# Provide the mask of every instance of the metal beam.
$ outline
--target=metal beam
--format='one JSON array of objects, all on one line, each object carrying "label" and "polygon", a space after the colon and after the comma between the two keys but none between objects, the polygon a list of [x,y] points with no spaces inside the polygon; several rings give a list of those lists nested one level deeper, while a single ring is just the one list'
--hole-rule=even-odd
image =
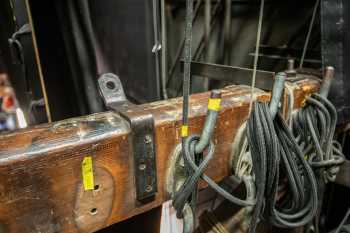
[{"label": "metal beam", "polygon": [[[191,71],[192,75],[196,75],[215,80],[233,82],[231,83],[242,85],[251,85],[251,78],[253,71],[253,69],[231,66],[221,65],[208,63],[196,62],[192,62]],[[257,72],[256,87],[265,90],[271,91],[273,86],[275,73],[274,72],[264,71],[258,70]],[[183,61],[181,65],[183,71]]]}]

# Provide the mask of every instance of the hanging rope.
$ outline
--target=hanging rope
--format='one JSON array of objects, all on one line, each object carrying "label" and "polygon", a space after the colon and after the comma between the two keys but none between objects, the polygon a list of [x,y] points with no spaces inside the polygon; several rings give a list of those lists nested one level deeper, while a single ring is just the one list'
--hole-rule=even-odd
[{"label": "hanging rope", "polygon": [[[311,168],[304,159],[304,157],[288,126],[278,112],[280,100],[284,90],[284,81],[286,78],[286,74],[280,72],[276,77],[271,99],[270,104],[255,102],[249,119],[247,123],[247,135],[252,162],[253,172],[255,176],[255,182],[257,191],[256,202],[251,221],[250,232],[255,232],[257,225],[262,218],[267,219],[274,225],[278,227],[289,228],[300,227],[310,222],[316,214],[317,206],[317,185]],[[282,180],[287,182],[289,189],[278,200],[279,188],[286,185]]]},{"label": "hanging rope", "polygon": [[[244,124],[242,129],[236,136],[237,140],[243,143],[237,143],[239,144],[234,146],[240,146],[240,151],[236,162],[233,166],[233,170],[234,174],[240,178],[251,176],[252,170],[252,162],[250,154],[248,150],[248,143],[246,135],[246,124]],[[255,97],[254,96],[256,80],[256,76],[259,56],[260,44],[262,28],[262,24],[264,13],[264,5],[265,1],[261,0],[258,23],[257,36],[254,58],[253,73],[252,78],[250,98],[249,109],[249,114],[250,116]]]},{"label": "hanging rope", "polygon": [[191,52],[192,34],[193,0],[187,0],[186,9],[185,53],[185,57],[183,85],[183,115],[181,132],[182,140],[182,154],[187,175],[187,179],[175,193],[173,196],[173,206],[177,213],[177,218],[183,218],[184,222],[183,232],[189,233],[193,232],[195,224],[194,222],[195,218],[194,216],[197,198],[198,186],[199,179],[203,179],[212,188],[219,194],[233,203],[243,206],[252,206],[256,202],[249,196],[251,185],[247,183],[246,185],[248,197],[244,200],[235,197],[217,184],[210,178],[204,174],[205,171],[214,155],[215,149],[214,143],[211,141],[221,104],[221,93],[218,91],[212,91],[208,104],[208,111],[202,134],[201,136],[197,135],[193,135],[189,136],[189,101],[190,89],[191,67]]},{"label": "hanging rope", "polygon": [[[253,162],[253,170],[255,175],[257,192],[257,201],[252,218],[250,232],[255,232],[256,227],[261,218],[268,219],[270,223],[278,227],[289,228],[294,228],[303,226],[311,221],[315,216],[317,209],[317,184],[311,168],[305,159],[286,123],[279,114],[274,120],[266,103],[260,103],[256,102],[253,107],[252,114],[247,123],[248,129],[248,137],[249,145]],[[280,180],[286,180],[289,188],[282,197],[278,198],[278,192],[280,185],[286,185]]]},{"label": "hanging rope", "polygon": [[[248,151],[248,142],[246,136],[246,128],[245,130],[246,124],[243,125],[244,129],[235,137],[239,137],[237,141],[244,141],[241,145],[241,149],[237,159],[237,161],[233,168],[235,175],[241,178],[244,176],[251,176],[252,168],[252,163],[250,155]],[[260,44],[263,18],[264,14],[264,8],[265,0],[261,0],[258,23],[257,36],[255,49],[254,60],[252,80],[251,87],[250,99],[249,108],[249,115],[250,115],[255,97],[254,96],[256,80],[257,69],[259,57]]]},{"label": "hanging rope", "polygon": [[197,135],[191,135],[183,134],[182,155],[187,173],[187,177],[185,181],[173,196],[173,206],[177,213],[177,218],[183,218],[185,227],[184,230],[192,228],[188,226],[194,225],[193,220],[194,220],[189,213],[191,213],[185,208],[191,208],[191,212],[195,213],[198,185],[199,179],[203,179],[206,183],[220,195],[234,203],[241,206],[251,206],[255,204],[255,201],[251,194],[253,193],[250,180],[246,179],[243,179],[247,190],[247,195],[246,199],[240,199],[234,196],[221,187],[205,174],[205,171],[214,156],[215,148],[214,144],[211,139],[212,137],[220,108],[221,98],[221,92],[213,90],[208,103],[208,111],[202,134],[201,136]]},{"label": "hanging rope", "polygon": [[299,143],[301,146],[305,155],[307,155],[309,162],[317,172],[319,172],[324,183],[330,182],[334,181],[339,170],[339,165],[343,163],[345,158],[341,151],[341,147],[339,143],[333,139],[335,134],[337,119],[337,113],[335,107],[327,98],[334,75],[334,69],[331,67],[326,67],[325,75],[319,94],[314,94],[306,98],[305,107],[299,111],[293,118],[294,132],[295,137],[299,139]]},{"label": "hanging rope", "polygon": [[249,110],[249,114],[250,114],[254,100],[254,91],[256,83],[256,78],[258,62],[259,56],[260,44],[262,28],[262,24],[264,13],[264,6],[265,0],[261,0],[260,8],[258,25],[257,34],[257,38],[255,48],[254,61],[253,72],[251,88],[251,96]]},{"label": "hanging rope", "polygon": [[327,67],[325,73],[322,85],[319,94],[314,94],[306,98],[305,103],[305,107],[298,111],[293,118],[293,130],[294,136],[298,139],[298,143],[309,163],[312,167],[316,176],[318,187],[319,198],[318,211],[314,220],[314,229],[316,233],[319,233],[319,220],[322,207],[324,191],[327,183],[335,181],[337,173],[339,172],[339,167],[344,161],[344,156],[341,150],[341,146],[334,138],[337,120],[337,113],[335,108],[331,102],[327,98],[334,75],[334,69],[331,67]]},{"label": "hanging rope", "polygon": [[183,141],[184,143],[184,139],[188,136],[188,124],[189,106],[190,84],[191,74],[192,42],[192,29],[193,7],[193,0],[187,0],[186,3],[186,21],[185,40],[184,63],[183,86],[183,106],[182,131],[182,135]]}]

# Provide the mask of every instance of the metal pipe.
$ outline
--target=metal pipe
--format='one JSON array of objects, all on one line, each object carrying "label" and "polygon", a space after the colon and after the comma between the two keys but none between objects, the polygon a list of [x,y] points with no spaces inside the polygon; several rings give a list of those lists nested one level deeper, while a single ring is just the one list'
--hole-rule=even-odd
[{"label": "metal pipe", "polygon": [[327,98],[329,93],[332,82],[334,78],[334,67],[329,66],[325,68],[325,70],[324,77],[322,83],[319,93],[321,96]]},{"label": "metal pipe", "polygon": [[286,78],[287,74],[283,72],[276,74],[274,85],[273,87],[271,99],[269,107],[271,114],[272,118],[274,119],[278,111],[281,98],[284,91],[284,85]]},{"label": "metal pipe", "polygon": [[185,204],[183,212],[183,233],[193,233],[194,231],[194,214],[192,209],[189,204]]},{"label": "metal pipe", "polygon": [[206,49],[206,61],[209,62],[209,43],[211,27],[211,0],[205,0],[205,19],[204,30]]},{"label": "metal pipe", "polygon": [[[205,37],[206,51],[205,60],[208,62],[210,62],[210,51],[209,47],[210,39],[211,18],[211,0],[205,0],[205,14],[204,12],[205,17],[204,30]],[[204,91],[207,91],[209,88],[209,81],[210,80],[207,79],[203,80],[203,87]]]},{"label": "metal pipe", "polygon": [[295,63],[294,59],[288,59],[287,71],[295,71]]},{"label": "metal pipe", "polygon": [[[160,78],[162,78],[160,74],[160,64],[159,51],[160,47],[159,40],[159,19],[158,10],[159,4],[158,6],[159,1],[155,0],[153,0],[152,4],[153,12],[153,27],[154,45],[152,49],[152,51],[155,55],[156,77],[157,80],[160,80]],[[157,90],[160,90],[158,85],[159,83],[159,81],[155,84],[157,85]]]},{"label": "metal pipe", "polygon": [[164,99],[168,99],[167,88],[166,88],[168,76],[167,56],[167,39],[166,10],[166,5],[165,0],[161,0],[161,37],[162,49],[161,62],[162,82],[161,87],[162,85],[162,91],[163,97]]},{"label": "metal pipe", "polygon": [[224,60],[223,58],[224,64],[230,65],[231,48],[231,0],[226,0],[225,7],[225,11],[224,30]]},{"label": "metal pipe", "polygon": [[[218,21],[218,17],[221,8],[221,4],[222,0],[218,0],[213,9],[211,17],[210,28],[210,36],[213,31]],[[195,61],[199,60],[199,59],[201,56],[205,47],[205,40],[204,42],[205,35],[203,34],[197,47],[195,50],[193,57],[194,62]]]},{"label": "metal pipe", "polygon": [[[218,111],[217,110],[213,110],[208,108],[208,110],[203,130],[199,141],[196,145],[195,148],[195,152],[196,154],[201,153],[203,152],[205,148],[209,145],[211,137],[212,137],[215,127],[218,115]],[[211,99],[221,99],[221,92],[218,90],[213,90],[211,93]]]}]

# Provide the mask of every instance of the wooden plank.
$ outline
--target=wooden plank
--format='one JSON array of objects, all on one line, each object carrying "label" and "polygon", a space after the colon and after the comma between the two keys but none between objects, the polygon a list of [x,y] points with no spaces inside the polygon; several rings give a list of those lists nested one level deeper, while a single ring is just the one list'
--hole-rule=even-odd
[{"label": "wooden plank", "polygon": [[[135,114],[145,111],[151,111],[155,117],[156,137],[158,192],[153,201],[147,204],[138,203],[135,198],[133,162],[129,155],[130,147],[128,139],[129,135],[129,126],[118,114],[111,112],[97,114],[80,118],[76,118],[1,135],[0,146],[0,228],[9,233],[28,232],[40,232],[44,233],[63,232],[73,233],[80,232],[92,232],[118,222],[147,211],[159,206],[170,197],[165,190],[166,177],[172,152],[180,140],[179,131],[181,123],[181,112],[182,104],[181,99],[173,99],[133,107],[129,110]],[[216,154],[206,173],[217,181],[230,174],[229,162],[231,151],[231,145],[237,130],[247,118],[250,95],[250,88],[246,86],[231,86],[224,89],[222,107],[215,133]],[[191,95],[190,126],[190,133],[200,133],[204,121],[209,93]],[[82,184],[81,164],[85,156],[92,156],[93,162],[96,190],[84,191]],[[298,81],[294,94],[296,107],[299,107],[305,96],[317,90],[319,86],[318,82],[311,80]],[[269,99],[268,93],[257,90],[257,98],[265,101]]]}]

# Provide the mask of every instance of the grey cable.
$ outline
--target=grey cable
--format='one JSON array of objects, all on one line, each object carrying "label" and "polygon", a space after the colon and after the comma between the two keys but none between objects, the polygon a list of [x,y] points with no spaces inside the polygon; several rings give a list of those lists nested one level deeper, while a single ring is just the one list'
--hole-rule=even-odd
[{"label": "grey cable", "polygon": [[346,221],[350,215],[350,208],[349,208],[346,214],[340,224],[335,232],[335,233],[339,233],[342,228],[344,225]]}]

